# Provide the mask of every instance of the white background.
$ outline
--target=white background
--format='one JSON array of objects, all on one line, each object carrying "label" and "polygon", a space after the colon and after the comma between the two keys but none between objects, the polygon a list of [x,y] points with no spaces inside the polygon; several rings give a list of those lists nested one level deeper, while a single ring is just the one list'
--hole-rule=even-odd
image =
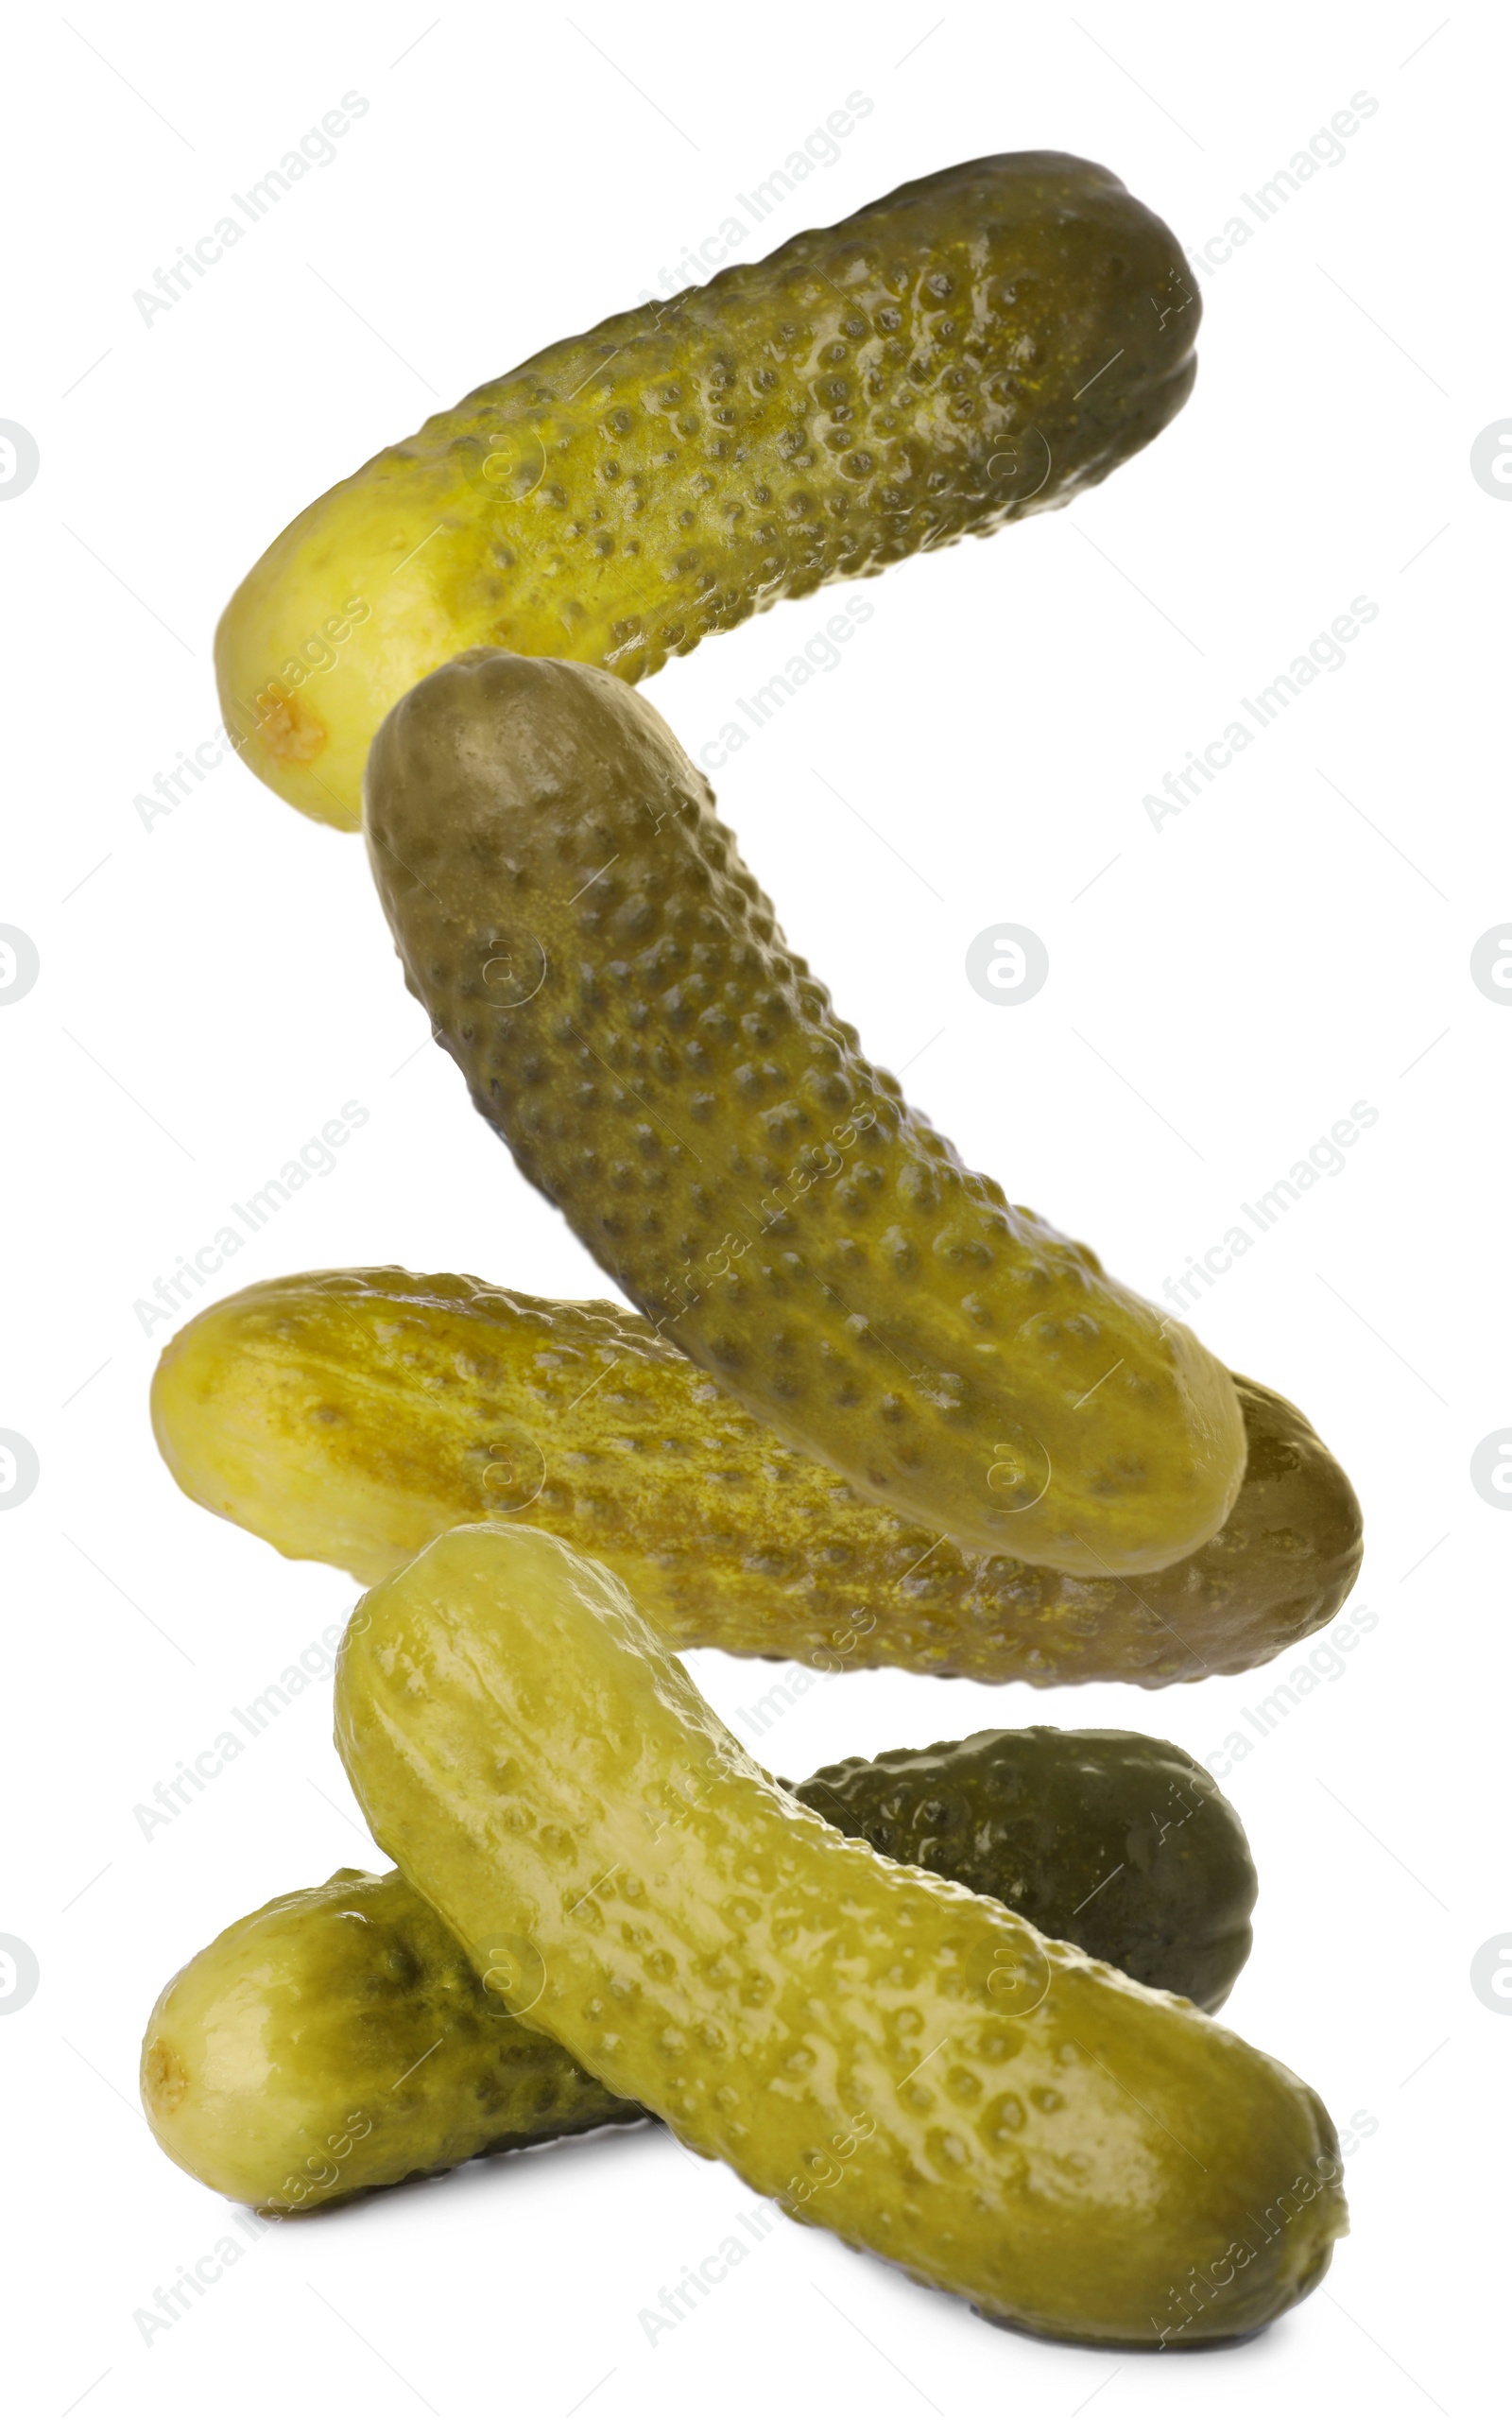
[{"label": "white background", "polygon": [[[1503,32],[1488,8],[1107,8],[743,10],[307,8],[286,17],[84,4],[72,22],[32,12],[9,37],[6,350],[0,412],[36,435],[39,478],[3,504],[6,861],[0,915],[36,941],[41,979],[1,1013],[10,1250],[1,1421],[38,1450],[41,1485],[7,1512],[1,1927],[40,1958],[39,1992],[0,2020],[10,2139],[6,2395],[24,2427],[304,2427],[344,2409],[373,2427],[764,2426],[774,2412],[881,2426],[1312,2427],[1334,2416],[1412,2430],[1491,2410],[1511,2023],[1472,1992],[1470,1957],[1512,1922],[1505,1835],[1507,1515],[1474,1493],[1470,1453],[1512,1418],[1505,1278],[1507,1008],[1471,984],[1471,945],[1512,914],[1500,705],[1509,504],[1471,479],[1471,444],[1511,403],[1505,337]],[[1359,1647],[1227,1776],[1261,1872],[1256,1951],[1226,2018],[1372,2129],[1347,2169],[1355,2226],[1321,2292],[1251,2346],[1195,2358],[1104,2355],[1015,2339],[817,2233],[785,2226],[654,2347],[637,2313],[732,2228],[740,2185],[649,2132],[470,2168],[315,2222],[263,2229],[161,2157],[134,2102],[140,2027],[164,1979],[235,1915],[372,1855],[313,1689],[171,1826],[145,1839],[132,1810],[350,1603],[341,1576],[287,1563],[182,1501],[154,1455],[146,1400],[155,1352],[132,1304],[351,1098],[372,1120],[223,1279],[371,1261],[466,1268],[541,1294],[599,1292],[590,1262],[479,1124],[401,983],[356,840],[312,826],[230,763],[148,831],[132,800],[214,729],[213,621],[250,563],[304,501],[465,390],[648,290],[855,91],[873,112],[742,250],[752,256],[947,162],[1005,149],[1057,147],[1105,161],[1195,249],[1360,92],[1379,109],[1227,263],[1197,263],[1207,307],[1195,396],[1165,438],[1071,510],[895,570],[866,588],[872,621],[721,775],[721,809],[842,1010],[968,1156],[1152,1295],[1362,1098],[1380,1121],[1192,1314],[1218,1353],[1299,1401],[1349,1467],[1368,1517]],[[1027,1718],[1139,1727],[1217,1752],[1286,1667],[1184,1689],[1042,1693],[878,1676],[823,1680],[758,1747],[780,1770]],[[1156,830],[1141,799],[1363,593],[1380,616],[1191,809]],[[353,89],[372,105],[336,150],[171,311],[145,326],[131,295]],[[655,678],[650,693],[694,753],[846,596],[778,609]],[[1051,974],[1032,1004],[993,1007],[966,983],[966,945],[999,920],[1040,933]],[[181,2323],[147,2342],[132,2313],[228,2230],[243,2253]],[[729,1716],[771,1678],[708,1655],[693,1670]]]}]

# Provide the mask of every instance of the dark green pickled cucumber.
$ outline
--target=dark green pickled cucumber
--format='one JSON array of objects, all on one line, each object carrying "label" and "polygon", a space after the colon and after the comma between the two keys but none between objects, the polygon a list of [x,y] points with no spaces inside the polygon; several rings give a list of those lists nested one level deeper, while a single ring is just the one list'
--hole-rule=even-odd
[{"label": "dark green pickled cucumber", "polygon": [[644,2109],[612,2094],[557,2044],[506,2008],[511,1955],[502,1947],[487,1988],[444,1922],[401,1877],[342,1869],[322,1886],[281,1897],[228,1928],[170,1981],[154,2007],[144,2040],[140,2083],[145,2114],[160,2145],[183,2169],[246,2205],[298,2211],[495,2151],[516,2149],[606,2125],[643,2120]]},{"label": "dark green pickled cucumber", "polygon": [[1045,1936],[1075,1944],[1145,1985],[1164,1988],[1215,2012],[1228,1995],[1250,1952],[1257,1876],[1240,1818],[1208,1773],[1175,1745],[1118,1730],[1034,1728],[978,1732],[963,1741],[854,1759],[823,1768],[794,1788],[801,1800],[848,1835],[861,1836],[884,1856],[952,1878],[1030,1920]]},{"label": "dark green pickled cucumber", "polygon": [[[249,2203],[298,2210],[484,2154],[640,2117],[486,1989],[451,1929],[400,1876],[340,1870],[322,1887],[277,1899],[222,1934],[176,1976],[156,2006],[145,2041],[141,2090],[150,2124],[163,2146],[186,2171]],[[1216,2010],[1246,1958],[1255,1878],[1241,1823],[1209,1778],[1176,1747],[1128,1732],[1029,1728],[838,1764],[792,1787],[800,1801],[887,1857],[957,1879],[1134,1978]],[[513,1956],[503,1951],[492,1975],[508,1975]]]},{"label": "dark green pickled cucumber", "polygon": [[1086,1576],[1155,1573],[1199,1549],[1229,1516],[1245,1466],[1245,1426],[1233,1379],[1186,1328],[1105,1275],[1096,1258],[972,1171],[860,1050],[741,863],[704,780],[644,697],[601,670],[484,650],[464,655],[418,684],[385,720],[367,765],[367,832],[374,874],[409,982],[489,1122],[639,1309],[777,1436],[916,1522],[966,1547]]},{"label": "dark green pickled cucumber", "polygon": [[220,621],[216,658],[226,726],[251,767],[288,801],[318,820],[355,829],[364,756],[380,720],[410,684],[464,648],[482,643],[600,663],[634,681],[770,604],[1064,503],[1148,444],[1181,407],[1191,386],[1200,303],[1178,244],[1165,226],[1104,168],[1058,152],[1029,152],[971,161],[903,186],[835,228],[798,235],[772,255],[547,348],[375,458],[297,516],[245,579]]}]

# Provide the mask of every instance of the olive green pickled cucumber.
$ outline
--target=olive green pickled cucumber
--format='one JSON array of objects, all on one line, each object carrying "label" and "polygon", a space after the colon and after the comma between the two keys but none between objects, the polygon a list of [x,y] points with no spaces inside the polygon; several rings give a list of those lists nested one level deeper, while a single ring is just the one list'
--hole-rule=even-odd
[{"label": "olive green pickled cucumber", "polygon": [[455,1928],[478,1967],[508,1940],[530,2018],[617,2092],[652,2109],[694,2150],[721,2159],[792,2213],[1013,2324],[1080,2340],[1183,2345],[1255,2330],[1314,2287],[1345,2225],[1337,2139],[1321,2103],[1303,2083],[1180,1999],[1142,1989],[988,1900],[846,1839],[766,1776],[724,1730],[612,1575],[542,1532],[498,1522],[453,1530],[359,1602],[339,1656],[337,1742],[374,1836]]},{"label": "olive green pickled cucumber", "polygon": [[[145,2113],[160,2146],[185,2170],[246,2205],[299,2211],[481,2154],[527,2147],[608,2124],[642,2120],[644,2109],[612,2094],[550,2038],[513,2013],[481,1979],[437,1912],[399,1876],[342,1870],[323,1886],[286,1895],[229,1927],[170,1981],[154,2007],[144,2040],[140,2082]],[[495,1987],[508,1958],[488,1969]]]},{"label": "olive green pickled cucumber", "polygon": [[1153,1687],[1263,1663],[1336,1613],[1360,1569],[1361,1515],[1345,1475],[1298,1413],[1269,1391],[1238,1380],[1249,1450],[1241,1493],[1223,1529],[1190,1559],[1137,1582],[1076,1579],[1005,1557],[974,1556],[857,1495],[837,1474],[787,1449],[635,1314],[606,1302],[553,1304],[469,1279],[387,1267],[310,1274],[256,1284],[196,1315],[163,1352],[152,1386],[152,1418],[161,1451],[184,1492],[295,1557],[325,1560],[372,1585],[453,1523],[508,1514],[548,1529],[617,1569],[666,1641],[837,1669],[889,1665],[992,1682],[1122,1680]]},{"label": "olive green pickled cucumber", "polygon": [[[643,2110],[611,2096],[560,2048],[505,2011],[444,1922],[400,1876],[340,1870],[323,1886],[276,1900],[225,1932],[177,1975],[155,2009],[144,2044],[142,2088],[150,2125],[175,2163],[250,2204],[299,2210],[494,2151],[640,2116]],[[1210,1779],[1183,1752],[1138,1734],[1026,1729],[832,1766],[793,1788],[800,1801],[891,1857],[930,1868],[1010,1903],[1048,1934],[1062,1934],[1128,1974],[1216,2009],[1244,1960],[1255,1879],[1242,1825]],[[492,1968],[496,1982],[517,1958],[506,1947]]]},{"label": "olive green pickled cucumber", "polygon": [[374,869],[409,983],[468,1082],[475,1104],[639,1310],[785,1440],[937,1535],[1078,1575],[1154,1572],[1191,1553],[1220,1529],[1237,1495],[1246,1450],[1234,1381],[1186,1328],[1104,1275],[1097,1259],[966,1168],[887,1074],[869,1064],[740,862],[707,786],[650,704],[612,674],[554,660],[478,651],[425,678],[386,719],[367,765],[367,830]]},{"label": "olive green pickled cucumber", "polygon": [[634,681],[770,604],[1066,502],[1153,440],[1190,393],[1200,302],[1171,232],[1104,169],[1063,154],[1033,152],[968,162],[904,186],[836,228],[799,235],[762,263],[725,270],[707,286],[617,315],[487,384],[313,503],[269,548],[226,608],[216,645],[227,729],[254,772],[306,814],[356,829],[364,757],[380,719],[411,683],[464,648],[483,642],[600,663]]},{"label": "olive green pickled cucumber", "polygon": [[960,1883],[1020,1914],[1047,1938],[1069,1941],[1143,1984],[1182,1995],[1209,2012],[1223,2005],[1249,1955],[1258,1880],[1241,1820],[1209,1774],[1176,1746],[1121,1730],[1061,1730],[1043,1726],[982,1731],[958,1742],[894,1751],[825,1767],[793,1790],[845,1835],[861,1836],[880,1853]]}]

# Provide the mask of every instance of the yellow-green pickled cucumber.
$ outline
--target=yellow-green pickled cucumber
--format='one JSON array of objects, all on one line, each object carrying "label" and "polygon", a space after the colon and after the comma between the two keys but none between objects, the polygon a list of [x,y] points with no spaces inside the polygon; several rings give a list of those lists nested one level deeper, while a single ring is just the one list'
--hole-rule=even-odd
[{"label": "yellow-green pickled cucumber", "polygon": [[1097,1679],[1159,1685],[1254,1667],[1329,1621],[1346,1597],[1361,1564],[1361,1515],[1347,1478],[1298,1412],[1271,1392],[1238,1379],[1249,1451],[1241,1492],[1223,1530],[1181,1564],[1138,1580],[1084,1580],[1000,1557],[975,1556],[858,1495],[838,1474],[788,1449],[635,1314],[606,1302],[551,1303],[460,1277],[385,1268],[316,1273],[256,1284],[198,1314],[164,1350],[152,1386],[152,1419],[162,1453],[184,1492],[295,1557],[328,1561],[372,1585],[453,1523],[508,1515],[548,1529],[618,1571],[666,1641],[836,1669],[878,1666],[1044,1686]]},{"label": "yellow-green pickled cucumber", "polygon": [[767,259],[550,346],[378,456],[296,517],[241,584],[220,621],[216,658],[226,723],[252,769],[302,811],[342,828],[357,827],[362,762],[380,719],[416,679],[468,646],[486,642],[610,665],[633,682],[772,603],[1066,502],[1153,440],[1190,393],[1200,303],[1176,239],[1109,171],[1064,154],[1034,152],[972,161],[904,186],[835,228],[798,235]]},{"label": "yellow-green pickled cucumber", "polygon": [[697,2152],[720,2158],[795,2215],[966,2299],[991,2318],[1086,2341],[1182,2345],[1255,2330],[1313,2288],[1345,2224],[1337,2139],[1319,2099],[1298,2080],[1181,1999],[1144,1990],[989,1900],[845,1839],[763,1773],[722,1727],[613,1575],[544,1533],[498,1522],[451,1531],[359,1602],[338,1660],[337,1742],[374,1836],[436,1905],[478,1961],[510,1935],[533,2020],[620,2095],[648,2106]]},{"label": "yellow-green pickled cucumber", "polygon": [[[400,1876],[339,1870],[323,1886],[277,1899],[224,1933],[178,1974],[156,2007],[144,2042],[142,2089],[150,2127],[179,2166],[248,2203],[299,2211],[494,2151],[642,2116],[505,2009],[443,1921]],[[839,1764],[792,1788],[798,1800],[893,1858],[920,1864],[1010,1903],[1047,1934],[1062,1917],[1072,1923],[1072,1940],[1132,1975],[1217,2009],[1245,1958],[1255,1877],[1243,1830],[1234,1812],[1188,1754],[1138,1734],[1030,1728]],[[519,1949],[500,1947],[489,1975],[495,1986],[520,1974]]]},{"label": "yellow-green pickled cucumber", "polygon": [[492,2152],[522,2148],[610,2124],[642,2120],[644,2109],[610,2092],[551,2038],[508,2010],[496,1991],[511,1976],[508,1948],[475,1968],[437,1912],[398,1875],[341,1870],[323,1886],[283,1896],[228,1928],[173,1978],[157,2000],[144,2038],[140,2081],[145,2113],[160,2146],[183,2169],[246,2205],[299,2211]]},{"label": "yellow-green pickled cucumber", "polygon": [[480,650],[425,678],[390,714],[373,746],[364,785],[369,852],[408,980],[490,1122],[639,1310],[785,1440],[937,1535],[1080,1575],[1154,1572],[1198,1549],[1225,1523],[1244,1470],[1244,1425],[1232,1378],[1184,1326],[1104,1275],[1097,1259],[979,1176],[862,1053],[740,861],[707,785],[650,704],[612,673],[549,659]]}]

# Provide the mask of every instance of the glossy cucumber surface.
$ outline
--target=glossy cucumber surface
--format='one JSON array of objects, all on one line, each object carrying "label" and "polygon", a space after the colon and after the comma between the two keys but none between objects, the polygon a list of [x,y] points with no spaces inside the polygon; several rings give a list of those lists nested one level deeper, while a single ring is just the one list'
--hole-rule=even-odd
[{"label": "glossy cucumber surface", "polygon": [[1181,1999],[1143,1989],[984,1898],[848,1841],[788,1794],[735,1743],[608,1571],[523,1525],[485,1524],[450,1532],[357,1604],[337,1673],[337,1743],[374,1836],[479,1960],[508,1940],[530,2015],[613,2089],[656,2112],[688,2147],[729,2162],[756,2191],[1002,2321],[1086,2341],[1183,2345],[1257,2329],[1316,2285],[1345,2222],[1336,2136],[1314,2093]]},{"label": "glossy cucumber surface", "polygon": [[364,784],[370,857],[408,980],[489,1123],[639,1310],[779,1436],[872,1497],[970,1548],[1085,1575],[1153,1572],[1192,1553],[1225,1522],[1245,1465],[1244,1425],[1232,1378],[1184,1325],[1105,1276],[1096,1257],[969,1169],[888,1074],[868,1062],[740,861],[705,781],[648,702],[613,674],[555,660],[480,651],[425,678],[384,721]]},{"label": "glossy cucumber surface", "polygon": [[[513,1979],[516,1956],[501,1948],[486,1986],[447,1924],[399,1875],[341,1870],[322,1886],[276,1899],[226,1930],[176,1975],[155,2007],[144,2043],[141,2091],[153,2132],[180,2166],[249,2204],[297,2212],[480,2155],[641,2117],[508,2010],[495,1988]],[[1256,1877],[1238,1817],[1187,1753],[1138,1734],[1026,1728],[832,1766],[791,1788],[801,1802],[888,1856],[957,1878],[1137,1978],[1216,2010],[1246,1958]]]},{"label": "glossy cucumber surface", "polygon": [[380,454],[302,513],[252,569],[222,616],[215,652],[224,719],[245,759],[278,793],[319,821],[356,828],[364,757],[384,713],[417,679],[468,646],[483,643],[600,663],[634,681],[765,607],[1066,502],[1149,443],[1190,394],[1201,301],[1172,232],[1103,167],[1061,153],[1028,152],[966,162],[904,186],[834,228],[800,234],[769,257],[547,348]]},{"label": "glossy cucumber surface", "polygon": [[431,1905],[398,1875],[342,1870],[323,1885],[283,1896],[228,1928],[169,1981],[153,2010],[144,2040],[140,2081],[144,2111],[160,2146],[186,2171],[248,2206],[297,2212],[490,2152],[524,2148],[604,2125],[642,2120],[643,2109],[613,2095],[554,2041],[507,2010],[497,1990],[510,1959],[483,1960],[489,1987]]},{"label": "glossy cucumber surface", "polygon": [[847,1836],[860,1836],[883,1855],[957,1881],[1022,1915],[1048,1938],[1069,1941],[1147,1986],[1165,1989],[1211,2012],[1223,2005],[1250,1953],[1257,1876],[1243,1824],[1210,1775],[1178,1747],[1128,1731],[1036,1727],[982,1731],[960,1741],[833,1764],[793,1788],[800,1799]]},{"label": "glossy cucumber surface", "polygon": [[498,1515],[546,1527],[618,1572],[667,1642],[803,1662],[821,1671],[884,1665],[992,1682],[1132,1681],[1150,1687],[1257,1666],[1328,1621],[1343,1603],[1361,1565],[1361,1513],[1343,1471],[1298,1412],[1271,1391],[1236,1380],[1248,1439],[1244,1481],[1224,1528],[1189,1559],[1140,1580],[1081,1579],[1002,1557],[979,1557],[860,1496],[836,1473],[788,1448],[634,1314],[607,1302],[552,1303],[461,1276],[385,1267],[309,1273],[255,1284],[197,1314],[163,1351],[152,1386],[152,1418],[162,1453],[184,1492],[294,1557],[324,1560],[373,1585],[452,1524]]}]

